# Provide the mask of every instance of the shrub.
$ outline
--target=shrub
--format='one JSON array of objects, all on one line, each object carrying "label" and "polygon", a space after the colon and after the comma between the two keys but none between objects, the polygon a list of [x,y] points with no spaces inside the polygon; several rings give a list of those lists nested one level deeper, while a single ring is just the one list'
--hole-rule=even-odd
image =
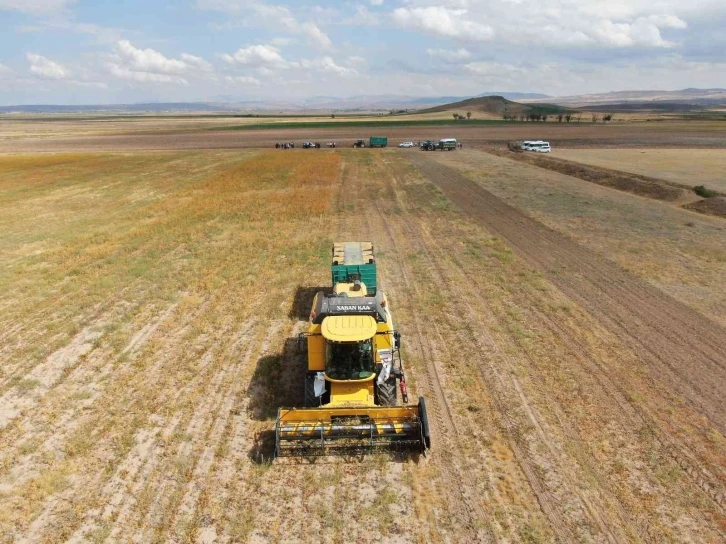
[{"label": "shrub", "polygon": [[698,185],[700,186],[695,186],[693,190],[697,195],[702,197],[705,198],[710,198],[716,195],[711,191],[707,189],[702,185]]}]

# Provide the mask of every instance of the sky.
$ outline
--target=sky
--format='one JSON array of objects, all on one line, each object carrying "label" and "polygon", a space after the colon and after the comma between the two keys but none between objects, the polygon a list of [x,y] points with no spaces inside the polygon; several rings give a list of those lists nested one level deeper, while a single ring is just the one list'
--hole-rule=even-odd
[{"label": "sky", "polygon": [[360,0],[353,2],[345,0],[186,0],[159,2],[136,0],[0,0],[0,105],[27,104],[100,104],[153,102],[275,100],[297,101],[316,96],[345,97],[362,95],[471,96],[487,92],[535,92],[558,96],[612,91],[726,87],[726,0]]}]

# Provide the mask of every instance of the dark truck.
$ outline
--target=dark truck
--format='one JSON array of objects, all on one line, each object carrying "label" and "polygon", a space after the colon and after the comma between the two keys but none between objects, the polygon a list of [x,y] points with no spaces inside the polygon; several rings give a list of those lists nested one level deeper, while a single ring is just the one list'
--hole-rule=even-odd
[{"label": "dark truck", "polygon": [[433,140],[425,140],[427,141],[422,141],[420,145],[420,149],[423,151],[435,151],[437,147],[437,143]]}]

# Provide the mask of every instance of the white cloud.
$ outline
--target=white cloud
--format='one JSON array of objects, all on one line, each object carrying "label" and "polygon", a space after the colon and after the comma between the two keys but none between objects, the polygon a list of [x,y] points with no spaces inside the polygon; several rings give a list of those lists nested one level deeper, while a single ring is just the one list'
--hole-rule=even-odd
[{"label": "white cloud", "polygon": [[384,1],[385,0],[369,0],[370,4],[374,6],[379,6],[383,5]]},{"label": "white cloud", "polygon": [[261,83],[257,78],[250,76],[226,76],[225,81],[232,83],[241,83],[243,84],[259,86]]},{"label": "white cloud", "polygon": [[305,36],[311,44],[321,49],[328,49],[332,47],[332,42],[326,34],[320,30],[317,25],[311,22],[307,22],[298,25],[298,28],[288,28],[292,32],[298,32]]},{"label": "white cloud", "polygon": [[206,72],[210,72],[215,71],[213,67],[209,62],[204,59],[200,57],[185,53],[181,53],[181,60],[191,67],[195,67],[202,71]]},{"label": "white cloud", "polygon": [[342,20],[340,24],[349,25],[355,25],[376,26],[380,24],[380,19],[378,14],[372,12],[364,5],[358,5],[356,8],[356,13],[352,16]]},{"label": "white cloud", "polygon": [[302,60],[300,63],[303,68],[308,69],[312,69],[324,73],[330,73],[344,77],[357,75],[358,72],[353,68],[341,66],[335,63],[335,62],[330,56],[320,58],[311,60]]},{"label": "white cloud", "polygon": [[135,71],[125,66],[121,66],[114,63],[108,63],[107,67],[110,73],[117,78],[127,80],[145,83],[172,83],[188,85],[188,81],[183,78],[178,76],[140,71]]},{"label": "white cloud", "polygon": [[533,45],[551,48],[586,47],[593,48],[672,48],[678,44],[663,36],[663,30],[680,31],[688,28],[687,18],[688,4],[699,4],[702,9],[713,9],[716,0],[692,0],[688,3],[675,0],[610,0],[604,4],[598,0],[543,0],[526,4],[520,0],[511,0],[504,2],[476,2],[469,0],[454,0],[434,2],[427,0],[408,0],[405,6],[390,11],[391,20],[400,28],[464,42],[493,42],[512,45]]},{"label": "white cloud", "polygon": [[227,54],[220,55],[222,59],[229,64],[237,64],[255,67],[283,69],[291,67],[295,64],[287,61],[281,56],[279,49],[271,45],[253,45],[243,48],[241,48],[231,55]]},{"label": "white cloud", "polygon": [[271,44],[277,47],[282,47],[294,44],[296,41],[295,39],[287,37],[275,37],[277,38],[273,38],[270,42]]},{"label": "white cloud", "polygon": [[44,78],[60,80],[69,78],[71,74],[69,70],[60,64],[50,60],[43,56],[29,52],[26,53],[26,57],[30,63],[30,72]]},{"label": "white cloud", "polygon": [[[260,1],[240,0],[197,0],[197,8],[244,16],[246,25],[255,27],[262,26],[275,31],[281,31],[305,37],[310,44],[319,49],[329,49],[334,45],[326,33],[322,31],[314,21],[299,21],[288,7],[278,5],[268,4]],[[248,16],[253,13],[253,17]]]},{"label": "white cloud", "polygon": [[21,1],[15,0],[0,0],[0,11],[17,11],[37,15],[44,15],[63,10],[67,6],[76,2],[76,0],[25,0]]},{"label": "white cloud", "polygon": [[178,74],[183,73],[188,70],[189,65],[182,60],[168,58],[159,52],[150,48],[144,49],[137,49],[127,40],[118,41],[118,46],[117,50],[120,57],[131,70],[143,72],[169,74]]},{"label": "white cloud", "polygon": [[425,33],[452,38],[456,38],[471,41],[490,41],[494,35],[494,31],[490,26],[471,20],[467,15],[468,11],[464,9],[451,9],[441,6],[430,6],[417,8],[398,8],[394,10],[392,16],[395,23],[404,29],[421,31]]},{"label": "white cloud", "polygon": [[441,58],[454,61],[459,60],[465,60],[471,58],[472,54],[468,50],[464,48],[460,48],[456,50],[438,49],[428,49],[427,53],[429,56]]},{"label": "white cloud", "polygon": [[122,40],[117,43],[115,52],[105,65],[108,70],[115,78],[145,83],[170,83],[188,85],[188,77],[209,77],[214,71],[213,66],[203,58],[186,53],[182,53],[180,59],[169,58],[154,49],[139,49],[135,47],[127,40]]}]

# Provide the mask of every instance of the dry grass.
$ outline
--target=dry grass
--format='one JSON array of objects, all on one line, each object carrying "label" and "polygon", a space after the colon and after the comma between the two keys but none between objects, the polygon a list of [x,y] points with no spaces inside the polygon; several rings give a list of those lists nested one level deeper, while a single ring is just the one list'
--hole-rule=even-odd
[{"label": "dry grass", "polygon": [[[6,541],[207,541],[442,542],[498,540],[525,542],[572,540],[718,541],[718,511],[660,450],[653,437],[632,425],[626,411],[609,396],[600,372],[584,367],[581,354],[621,376],[634,403],[646,385],[637,371],[637,355],[601,328],[499,240],[468,220],[394,151],[342,150],[334,152],[212,152],[85,155],[66,161],[0,157],[0,205],[11,212],[0,217],[0,439],[0,532]],[[427,460],[352,459],[305,464],[270,464],[265,445],[276,406],[299,402],[300,367],[289,342],[302,325],[291,313],[296,288],[328,283],[328,250],[333,238],[374,239],[378,250],[380,273],[403,337],[410,395],[426,394],[434,417],[435,451]],[[707,438],[714,466],[721,461],[722,433],[710,428]],[[679,423],[691,416],[658,391],[648,394],[672,409]]]},{"label": "dry grass", "polygon": [[553,156],[601,167],[654,177],[692,188],[699,185],[704,185],[710,189],[726,194],[726,153],[720,149],[556,149]]},{"label": "dry grass", "polygon": [[726,324],[726,276],[723,272],[726,261],[726,220],[708,217],[665,204],[603,187],[564,175],[475,151],[465,151],[453,157],[441,154],[435,157],[459,168],[505,201],[527,212],[556,230],[563,232],[605,255],[663,290],[722,324]]}]

